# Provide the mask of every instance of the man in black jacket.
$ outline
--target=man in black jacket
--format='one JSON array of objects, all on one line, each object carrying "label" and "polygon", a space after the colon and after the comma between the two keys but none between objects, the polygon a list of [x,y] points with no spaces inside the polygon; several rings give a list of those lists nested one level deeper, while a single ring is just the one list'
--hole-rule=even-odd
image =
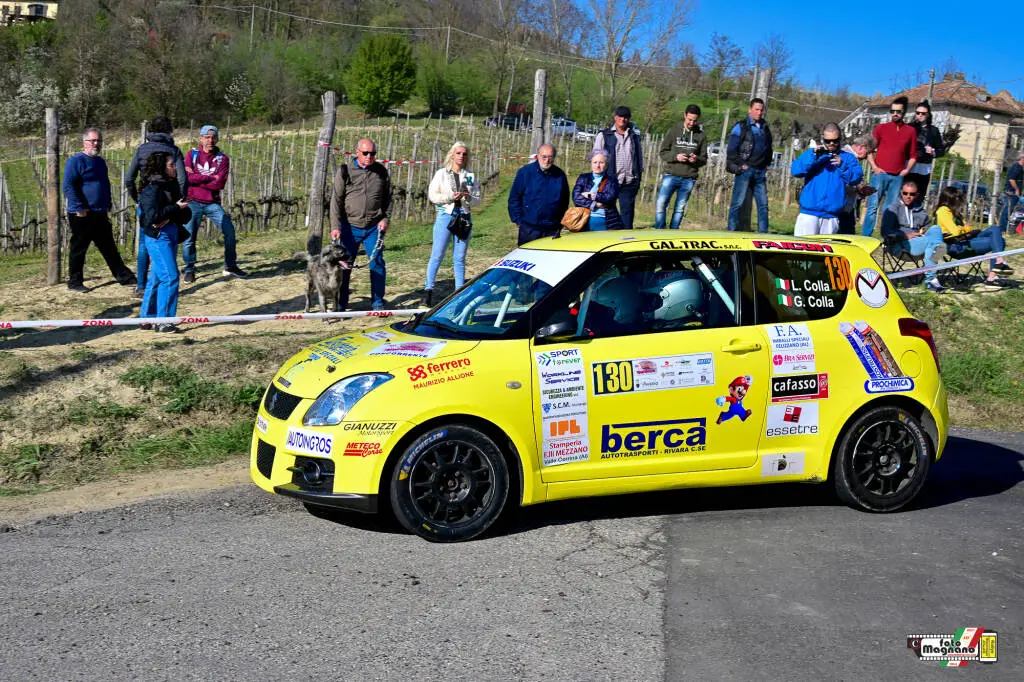
[{"label": "man in black jacket", "polygon": [[726,167],[728,171],[736,176],[729,210],[728,229],[733,232],[738,228],[740,208],[748,190],[752,185],[753,195],[757,203],[758,232],[765,233],[769,231],[768,201],[766,183],[766,171],[772,160],[773,144],[771,131],[763,116],[765,107],[763,99],[755,98],[750,101],[749,116],[734,126],[730,134],[727,150]]},{"label": "man in black jacket", "polygon": [[913,181],[918,189],[918,195],[916,199],[916,205],[922,205],[929,188],[930,180],[934,160],[945,155],[946,151],[941,132],[932,123],[931,105],[926,101],[922,101],[915,108],[915,115],[911,124],[916,132],[917,155],[915,164],[905,177],[905,181]]},{"label": "man in black jacket", "polygon": [[615,175],[619,183],[618,207],[623,223],[623,229],[633,229],[635,201],[641,183],[643,168],[643,155],[641,138],[635,129],[630,125],[631,111],[627,106],[620,106],[615,109],[613,126],[603,130],[595,137],[594,150],[604,150],[607,154],[607,173]]},{"label": "man in black jacket", "polygon": [[[138,204],[139,198],[136,180],[149,156],[156,152],[171,153],[177,172],[177,180],[183,197],[187,195],[187,176],[183,155],[173,139],[173,124],[167,116],[160,115],[153,118],[148,127],[146,141],[137,148],[134,154],[124,177],[124,184],[131,198]],[[142,299],[145,290],[150,261],[148,253],[144,247],[144,241],[140,233],[137,237],[138,252],[137,257],[137,286],[133,294],[135,298]]]}]

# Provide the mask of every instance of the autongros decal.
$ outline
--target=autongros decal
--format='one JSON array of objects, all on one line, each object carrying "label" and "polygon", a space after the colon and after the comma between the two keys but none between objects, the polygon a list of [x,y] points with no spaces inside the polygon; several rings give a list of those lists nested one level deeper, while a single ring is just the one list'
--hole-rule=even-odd
[{"label": "autongros decal", "polygon": [[408,376],[413,383],[412,388],[417,389],[439,384],[455,381],[473,376],[474,372],[470,367],[472,363],[468,357],[459,359],[439,362],[428,362],[407,368]]},{"label": "autongros decal", "polygon": [[289,427],[284,448],[288,451],[330,458],[333,450],[333,438],[330,434],[293,427]]}]

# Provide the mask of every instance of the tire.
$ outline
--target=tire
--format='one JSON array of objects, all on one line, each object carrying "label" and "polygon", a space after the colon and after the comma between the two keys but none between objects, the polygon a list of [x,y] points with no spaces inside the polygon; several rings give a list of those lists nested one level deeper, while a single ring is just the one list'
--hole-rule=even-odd
[{"label": "tire", "polygon": [[835,455],[833,466],[834,487],[838,496],[851,507],[873,512],[892,512],[904,507],[915,498],[923,486],[934,458],[933,447],[918,419],[904,408],[893,406],[873,408],[847,426]]},{"label": "tire", "polygon": [[390,497],[395,517],[405,529],[432,542],[457,542],[471,539],[486,531],[500,515],[507,499],[509,487],[508,469],[501,450],[490,437],[473,427],[457,424],[431,429],[412,442],[399,459],[391,478]]}]

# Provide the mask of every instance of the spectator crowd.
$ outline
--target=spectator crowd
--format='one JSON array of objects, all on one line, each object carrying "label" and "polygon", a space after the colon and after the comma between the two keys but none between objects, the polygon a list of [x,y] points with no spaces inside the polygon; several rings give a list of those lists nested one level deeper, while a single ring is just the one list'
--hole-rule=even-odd
[{"label": "spectator crowd", "polygon": [[[798,236],[854,234],[860,204],[866,203],[860,234],[871,237],[879,221],[886,250],[894,256],[935,266],[942,260],[1003,251],[1005,232],[1024,220],[1018,207],[1024,187],[1024,152],[1010,169],[1000,202],[999,224],[980,230],[965,223],[965,197],[954,187],[942,188],[934,215],[924,209],[935,161],[947,152],[927,101],[917,104],[908,123],[908,98],[898,97],[891,102],[888,121],[845,144],[837,123],[823,126],[820,144],[813,144],[791,162],[791,176],[803,180],[794,232]],[[139,234],[135,274],[124,264],[112,235],[110,173],[102,155],[103,132],[90,126],[82,134],[82,150],[66,160],[63,182],[70,233],[68,290],[86,293],[84,270],[88,246],[95,243],[114,279],[142,299],[140,317],[175,317],[181,283],[194,284],[197,277],[197,232],[206,216],[223,234],[223,277],[245,278],[248,274],[238,266],[235,228],[221,196],[230,172],[230,158],[218,147],[219,131],[213,124],[201,127],[198,145],[183,154],[174,141],[171,120],[162,115],[152,119],[144,143],[136,149],[123,181],[137,208]],[[517,228],[519,245],[559,233],[563,225],[575,231],[633,230],[636,200],[644,174],[643,143],[627,106],[615,108],[610,126],[596,133],[588,166],[570,187],[566,172],[557,165],[557,148],[549,143],[539,147],[535,161],[522,166],[515,175],[508,197],[508,216]],[[392,187],[388,168],[378,160],[375,141],[361,138],[351,162],[340,164],[332,183],[329,233],[332,241],[343,246],[351,264],[362,250],[368,255],[372,309],[384,309],[386,274],[384,239],[390,226]],[[437,208],[423,291],[425,304],[432,304],[438,270],[451,242],[456,289],[464,285],[466,256],[472,233],[472,205],[480,201],[480,187],[472,170],[469,145],[456,140],[429,184],[427,198]],[[739,230],[741,209],[750,194],[757,206],[757,231],[770,231],[766,174],[773,161],[773,141],[762,98],[752,98],[747,115],[730,129],[724,166],[734,177],[726,229]],[[682,118],[665,136],[658,151],[664,170],[656,185],[654,229],[680,229],[691,195],[708,160],[708,144],[698,105],[688,105]],[[985,286],[1003,289],[1012,270],[1001,257],[990,261]],[[345,268],[336,310],[347,308],[350,268]],[[924,285],[935,293],[945,289],[933,271]],[[873,171],[869,183],[864,182],[863,160]],[[160,324],[156,331],[177,332],[175,325]],[[181,245],[183,273],[178,269],[177,248]]]}]

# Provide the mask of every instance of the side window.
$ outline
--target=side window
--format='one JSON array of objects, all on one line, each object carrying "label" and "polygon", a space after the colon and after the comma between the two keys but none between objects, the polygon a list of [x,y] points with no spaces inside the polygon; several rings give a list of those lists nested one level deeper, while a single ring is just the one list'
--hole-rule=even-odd
[{"label": "side window", "polygon": [[774,253],[770,254],[755,254],[755,283],[757,323],[762,324],[810,321],[829,318],[839,313],[843,307],[852,282],[849,263],[845,257],[834,255]]},{"label": "side window", "polygon": [[545,324],[550,324],[572,320],[576,323],[576,337],[599,338],[667,331],[735,326],[738,305],[736,296],[737,286],[733,255],[716,253],[698,254],[674,252],[666,254],[626,256],[596,276],[562,308],[557,311]]}]

